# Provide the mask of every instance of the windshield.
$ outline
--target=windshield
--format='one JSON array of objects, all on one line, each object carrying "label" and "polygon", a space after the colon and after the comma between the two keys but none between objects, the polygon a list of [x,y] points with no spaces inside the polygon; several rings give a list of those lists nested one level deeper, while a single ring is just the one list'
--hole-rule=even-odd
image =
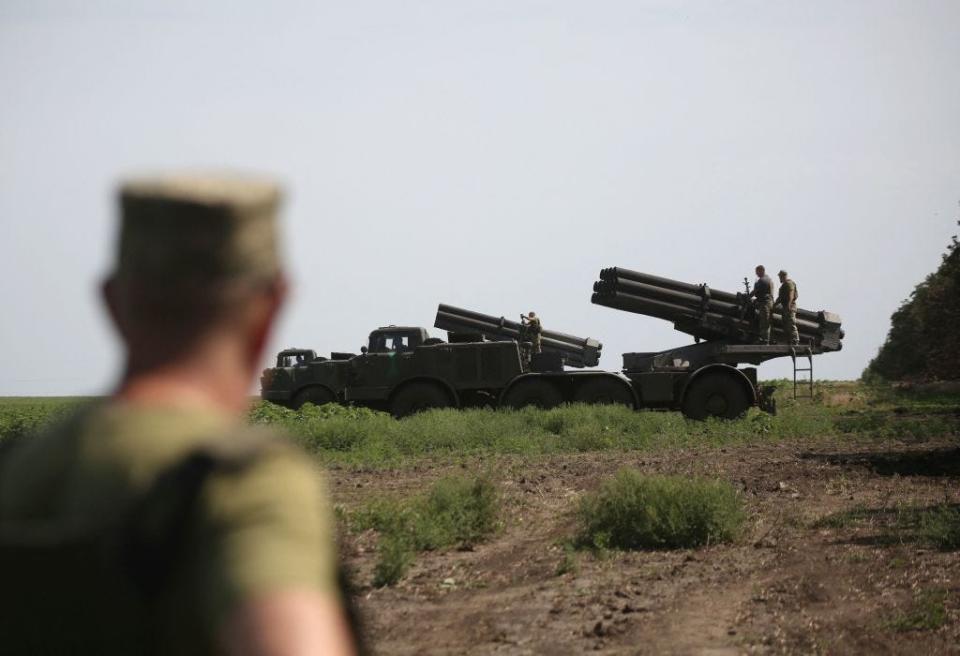
[{"label": "windshield", "polygon": [[393,352],[397,353],[407,351],[410,347],[409,336],[401,333],[380,333],[372,337],[371,350],[375,352]]},{"label": "windshield", "polygon": [[299,353],[295,354],[288,354],[278,355],[277,362],[277,367],[282,368],[294,367],[300,364],[303,364],[310,360],[310,356],[305,353]]}]

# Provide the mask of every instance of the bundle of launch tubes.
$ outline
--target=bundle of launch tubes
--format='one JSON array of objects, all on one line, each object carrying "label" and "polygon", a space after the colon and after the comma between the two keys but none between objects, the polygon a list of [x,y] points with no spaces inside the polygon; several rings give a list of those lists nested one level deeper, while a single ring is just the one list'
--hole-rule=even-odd
[{"label": "bundle of launch tubes", "polygon": [[[620,310],[658,318],[673,322],[676,329],[704,340],[724,339],[742,343],[755,343],[758,335],[753,306],[745,293],[738,294],[712,289],[704,284],[690,284],[617,267],[602,269],[593,289],[592,303]],[[836,351],[842,348],[843,333],[839,315],[824,311],[816,312],[797,308],[796,323],[801,343],[821,351]],[[781,310],[778,306],[773,313],[771,341],[782,343],[786,341],[781,330]]]},{"label": "bundle of launch tubes", "polygon": [[[454,333],[481,334],[486,340],[495,341],[520,340],[522,328],[519,322],[500,317],[480,313],[444,304],[439,304],[434,326],[439,329]],[[595,340],[544,329],[541,334],[541,347],[544,352],[560,353],[564,364],[578,368],[598,366],[603,344]]]}]

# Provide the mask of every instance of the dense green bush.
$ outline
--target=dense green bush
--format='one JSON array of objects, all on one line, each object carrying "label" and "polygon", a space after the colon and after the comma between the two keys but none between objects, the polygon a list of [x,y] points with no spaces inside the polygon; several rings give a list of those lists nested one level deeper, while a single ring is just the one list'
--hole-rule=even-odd
[{"label": "dense green bush", "polygon": [[745,517],[740,496],[731,485],[722,481],[666,476],[647,476],[636,470],[625,468],[603,483],[598,491],[581,499],[578,515],[581,527],[578,543],[589,547],[629,549],[688,548],[733,540],[737,537]]}]

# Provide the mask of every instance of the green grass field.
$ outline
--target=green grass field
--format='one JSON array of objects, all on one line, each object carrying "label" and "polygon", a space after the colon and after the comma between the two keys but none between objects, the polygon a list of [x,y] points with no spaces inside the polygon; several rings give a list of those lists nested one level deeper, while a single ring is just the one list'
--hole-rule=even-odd
[{"label": "green grass field", "polygon": [[[691,421],[676,412],[636,411],[616,406],[569,405],[551,410],[435,410],[397,421],[387,414],[362,408],[307,405],[298,412],[254,400],[247,421],[280,429],[322,463],[367,469],[404,467],[428,460],[454,463],[491,455],[534,459],[548,455],[593,452],[639,452],[797,440],[916,441],[960,434],[960,399],[953,395],[921,393],[854,383],[818,383],[815,400],[792,400],[790,385],[780,381],[779,412],[775,417],[753,409],[739,421]],[[736,539],[744,518],[740,498],[728,482],[647,475],[624,469],[572,509],[579,519],[580,535],[570,535],[569,548],[689,548]],[[378,536],[378,558],[372,578],[376,585],[391,585],[402,579],[420,552],[488,538],[497,528],[499,491],[494,481],[480,477],[443,478],[413,497],[372,500],[340,516],[345,531],[375,530]],[[4,398],[0,400],[0,446],[23,438],[92,400],[83,398]],[[941,548],[955,548],[959,538],[956,507],[920,509],[891,524],[898,537],[917,534],[916,542]],[[577,554],[570,549],[557,571],[563,573],[577,568]],[[839,524],[866,520],[855,514],[841,513],[827,520]]]},{"label": "green grass field", "polygon": [[[411,460],[467,457],[492,454],[537,455],[599,451],[635,451],[829,437],[915,439],[960,434],[960,399],[953,395],[918,394],[887,387],[869,387],[859,383],[818,383],[815,401],[790,399],[790,386],[781,381],[779,411],[775,417],[753,409],[742,420],[693,422],[677,412],[637,411],[615,406],[570,405],[550,410],[527,408],[519,411],[483,409],[430,411],[399,421],[386,414],[362,408],[307,405],[298,412],[254,400],[248,415],[249,422],[277,427],[324,463],[379,467],[400,465]],[[0,441],[26,436],[89,400],[82,398],[7,398],[0,398]]]}]

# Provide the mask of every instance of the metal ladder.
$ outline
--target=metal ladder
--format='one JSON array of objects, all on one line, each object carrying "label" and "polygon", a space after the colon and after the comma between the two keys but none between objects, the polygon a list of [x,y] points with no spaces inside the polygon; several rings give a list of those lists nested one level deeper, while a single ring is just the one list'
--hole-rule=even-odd
[{"label": "metal ladder", "polygon": [[[794,346],[790,348],[793,367],[793,399],[808,398],[813,399],[814,395],[813,362],[813,355],[810,347],[800,347]],[[808,379],[799,383],[804,389],[805,387],[808,393],[798,394],[798,373],[805,373]],[[808,367],[798,367],[797,358],[807,358]]]}]

